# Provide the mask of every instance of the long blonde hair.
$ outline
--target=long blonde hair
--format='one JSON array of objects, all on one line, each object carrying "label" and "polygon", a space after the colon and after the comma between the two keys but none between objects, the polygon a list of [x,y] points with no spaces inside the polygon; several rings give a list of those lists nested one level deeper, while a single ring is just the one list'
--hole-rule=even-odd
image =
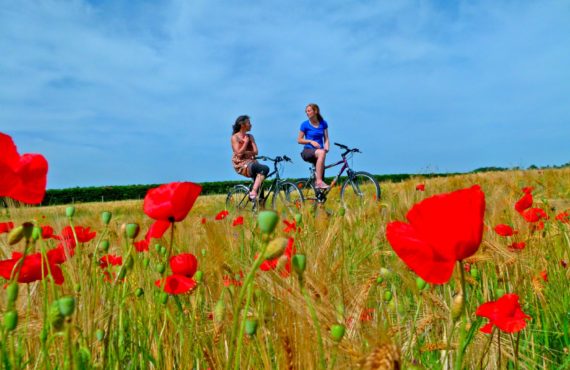
[{"label": "long blonde hair", "polygon": [[318,121],[321,122],[325,121],[324,120],[320,113],[320,109],[318,105],[314,103],[310,103],[306,105],[308,106],[306,107],[310,107],[316,112]]}]

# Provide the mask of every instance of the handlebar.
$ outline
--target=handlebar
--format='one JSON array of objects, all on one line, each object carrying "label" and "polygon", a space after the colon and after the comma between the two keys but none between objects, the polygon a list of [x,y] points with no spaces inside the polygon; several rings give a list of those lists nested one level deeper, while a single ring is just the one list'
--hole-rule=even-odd
[{"label": "handlebar", "polygon": [[335,142],[333,144],[346,151],[340,155],[343,156],[344,156],[352,152],[359,153],[363,153],[357,148],[350,148],[347,146],[346,145]]},{"label": "handlebar", "polygon": [[265,156],[256,156],[255,159],[260,160],[264,160],[271,161],[277,163],[282,162],[284,161],[293,163],[293,161],[288,156],[284,155],[282,156],[278,156],[274,158],[272,158]]}]

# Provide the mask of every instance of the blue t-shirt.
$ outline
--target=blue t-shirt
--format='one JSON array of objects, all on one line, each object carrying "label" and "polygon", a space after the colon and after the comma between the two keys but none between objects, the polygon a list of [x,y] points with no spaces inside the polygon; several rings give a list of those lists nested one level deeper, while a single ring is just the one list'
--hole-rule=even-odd
[{"label": "blue t-shirt", "polygon": [[[301,124],[300,129],[304,134],[306,140],[315,141],[319,144],[321,149],[325,148],[324,147],[323,139],[324,137],[324,130],[328,128],[328,123],[324,120],[320,122],[318,127],[316,128],[307,120]],[[310,143],[304,144],[304,148],[311,148],[318,149],[313,147]]]}]

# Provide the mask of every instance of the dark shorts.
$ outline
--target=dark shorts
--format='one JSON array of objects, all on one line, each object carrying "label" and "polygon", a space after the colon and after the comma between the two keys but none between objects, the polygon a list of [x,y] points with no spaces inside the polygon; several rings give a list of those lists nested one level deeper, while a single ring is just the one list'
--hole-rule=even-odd
[{"label": "dark shorts", "polygon": [[248,165],[249,173],[251,174],[250,178],[255,179],[259,173],[266,177],[268,175],[269,171],[269,167],[266,165],[260,164],[260,163],[256,161],[257,162],[253,162]]},{"label": "dark shorts", "polygon": [[316,149],[312,148],[304,148],[302,152],[301,151],[301,156],[304,161],[314,164],[316,164],[317,160],[316,154]]}]

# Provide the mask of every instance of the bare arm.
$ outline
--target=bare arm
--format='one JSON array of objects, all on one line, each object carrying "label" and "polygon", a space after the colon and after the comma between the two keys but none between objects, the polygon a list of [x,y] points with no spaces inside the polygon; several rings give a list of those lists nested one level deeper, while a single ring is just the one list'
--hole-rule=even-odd
[{"label": "bare arm", "polygon": [[324,148],[327,153],[329,150],[329,141],[328,128],[324,130]]},{"label": "bare arm", "polygon": [[246,137],[241,144],[238,141],[236,136],[232,136],[231,140],[232,148],[235,154],[241,155],[244,154],[249,143],[249,137]]},{"label": "bare arm", "polygon": [[258,148],[255,141],[254,137],[250,135],[250,137],[249,135],[252,144],[253,152],[252,150],[253,156],[257,156],[258,154]]},{"label": "bare arm", "polygon": [[320,146],[317,142],[305,139],[305,135],[303,131],[299,131],[298,139],[298,143],[301,144],[310,144],[315,148],[320,148]]}]

